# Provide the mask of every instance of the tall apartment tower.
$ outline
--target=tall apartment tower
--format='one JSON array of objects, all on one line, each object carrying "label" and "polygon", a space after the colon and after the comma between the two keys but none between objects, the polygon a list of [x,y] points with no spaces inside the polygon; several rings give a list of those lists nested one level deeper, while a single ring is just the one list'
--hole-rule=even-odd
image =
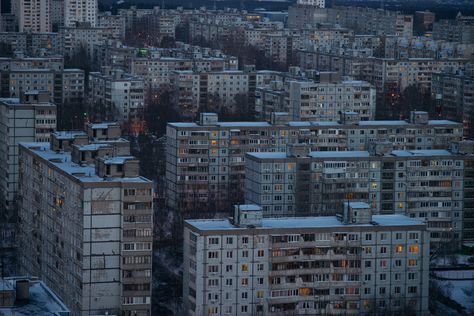
[{"label": "tall apartment tower", "polygon": [[0,131],[0,171],[2,175],[0,178],[0,191],[2,195],[0,216],[0,220],[3,218],[14,220],[16,214],[14,214],[16,197],[18,186],[18,176],[19,172],[18,163],[18,144],[21,142],[45,142],[49,141],[50,133],[56,129],[56,106],[49,102],[49,95],[47,91],[42,92],[32,91],[33,92],[22,93],[20,98],[0,98],[0,122],[1,126]]},{"label": "tall apartment tower", "polygon": [[20,228],[19,237],[21,274],[38,276],[61,297],[74,315],[104,315],[147,316],[151,315],[152,224],[152,182],[138,175],[140,161],[129,155],[129,142],[120,138],[120,126],[116,124],[89,124],[86,132],[57,132],[51,135],[51,143],[20,143],[20,189],[19,206]]},{"label": "tall apartment tower", "polygon": [[51,32],[51,23],[50,14],[51,4],[51,0],[12,0],[12,11],[15,15],[18,22],[19,32]]},{"label": "tall apartment tower", "polygon": [[346,203],[343,216],[292,218],[263,218],[261,207],[254,205],[240,205],[235,207],[233,220],[186,220],[184,232],[183,300],[186,315],[372,315],[386,312],[401,313],[408,310],[417,315],[428,315],[429,249],[429,237],[424,223],[401,215],[372,215],[368,204],[360,203]]},{"label": "tall apartment tower", "polygon": [[89,22],[92,27],[95,27],[97,24],[97,20],[98,4],[97,0],[65,0],[64,7],[64,25],[67,27],[71,27],[75,26],[77,22]]}]

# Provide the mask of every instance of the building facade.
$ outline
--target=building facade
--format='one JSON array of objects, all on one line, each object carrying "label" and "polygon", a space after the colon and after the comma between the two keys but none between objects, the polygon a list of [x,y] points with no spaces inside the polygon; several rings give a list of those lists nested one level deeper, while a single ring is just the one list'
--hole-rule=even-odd
[{"label": "building facade", "polygon": [[152,182],[138,175],[139,161],[129,155],[129,143],[120,138],[120,128],[118,124],[88,124],[86,133],[54,133],[50,143],[20,143],[20,186],[19,209],[20,225],[19,240],[20,248],[19,265],[22,272],[28,275],[36,275],[63,298],[73,315],[87,315],[110,314],[131,316],[136,315],[146,316],[151,315],[152,216]]},{"label": "building facade", "polygon": [[287,315],[291,314],[368,315],[387,312],[398,313],[410,311],[419,315],[428,315],[429,236],[423,223],[400,215],[372,215],[366,203],[349,203],[343,216],[292,218],[262,218],[262,210],[256,205],[236,205],[233,219],[211,220],[185,220],[184,238],[183,293],[185,313],[191,315]]},{"label": "building facade", "polygon": [[25,93],[19,98],[0,98],[0,140],[0,171],[4,175],[0,180],[0,190],[2,193],[2,199],[1,204],[2,214],[1,218],[6,219],[6,222],[16,221],[17,215],[16,213],[17,207],[16,203],[18,191],[19,172],[18,159],[18,144],[21,142],[47,142],[50,138],[50,133],[56,130],[56,105],[49,102],[49,97],[47,92],[38,92],[34,91]]},{"label": "building facade", "polygon": [[460,141],[463,135],[462,124],[446,121],[427,120],[427,113],[422,113],[424,118],[417,120],[415,116],[409,121],[361,121],[350,113],[340,122],[302,121],[292,121],[287,113],[275,113],[269,122],[220,122],[216,114],[202,112],[198,123],[169,123],[167,127],[167,155],[166,159],[167,203],[170,208],[188,214],[195,212],[194,216],[200,217],[206,216],[206,212],[226,212],[233,203],[242,202],[244,189],[245,168],[245,152],[286,152],[288,144],[306,143],[314,151],[347,151],[367,150],[373,142],[392,142],[395,149],[404,150],[447,149],[451,141]]}]

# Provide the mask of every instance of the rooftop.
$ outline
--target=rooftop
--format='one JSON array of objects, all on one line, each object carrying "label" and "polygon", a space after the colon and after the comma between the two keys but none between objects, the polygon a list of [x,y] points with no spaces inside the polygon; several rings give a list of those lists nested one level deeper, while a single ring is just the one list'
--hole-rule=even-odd
[{"label": "rooftop", "polygon": [[[147,183],[151,181],[141,176],[135,177],[110,177],[104,178],[100,177],[96,174],[95,165],[80,165],[73,162],[72,161],[70,153],[60,152],[55,152],[50,150],[50,143],[31,143],[21,142],[20,147],[27,148],[43,159],[77,180],[78,181],[83,183],[106,182],[115,182],[122,183],[128,182]],[[131,157],[115,157],[111,159],[128,159]],[[117,163],[121,163],[117,160]]]},{"label": "rooftop", "polygon": [[[382,226],[386,227],[420,225],[424,225],[423,221],[412,219],[403,215],[372,215],[372,223],[368,224],[344,224],[335,216],[307,217],[293,217],[271,218],[263,218],[261,227],[254,228],[257,230],[278,229],[305,228],[332,228],[339,227],[341,228],[349,226],[354,227],[365,227]],[[200,219],[195,220],[186,220],[185,222],[190,225],[199,230],[205,231],[220,230],[242,230],[247,228],[243,228],[235,226],[227,219]]]},{"label": "rooftop", "polygon": [[26,302],[17,303],[12,307],[0,307],[0,315],[5,316],[42,315],[44,316],[51,315],[51,316],[58,315],[65,316],[71,313],[58,296],[41,281],[29,278],[30,277],[13,277],[0,280],[0,291],[4,289],[14,290],[17,280],[24,280],[28,279],[30,281],[29,294],[29,300]]}]

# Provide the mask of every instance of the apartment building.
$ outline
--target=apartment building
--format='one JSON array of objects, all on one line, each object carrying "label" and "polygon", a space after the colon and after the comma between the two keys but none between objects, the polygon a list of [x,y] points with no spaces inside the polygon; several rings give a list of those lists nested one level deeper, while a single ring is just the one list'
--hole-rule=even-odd
[{"label": "apartment building", "polygon": [[372,34],[395,35],[408,38],[413,36],[413,15],[406,15],[400,12],[387,10],[382,10],[370,8],[345,6],[336,6],[328,10],[328,23],[337,24],[352,29],[358,34]]},{"label": "apartment building", "polygon": [[139,57],[130,59],[130,73],[144,78],[147,89],[157,89],[161,87],[169,85],[174,71],[180,71],[211,72],[217,72],[229,70],[237,70],[238,66],[238,62],[236,58],[231,56],[219,58],[220,57],[205,57],[189,58],[152,56],[151,58],[147,58]]},{"label": "apartment building", "polygon": [[125,123],[144,120],[144,102],[145,98],[144,91],[144,83],[143,78],[126,74],[121,70],[108,67],[104,67],[101,72],[93,72],[89,74],[89,104],[90,112],[93,117],[101,117],[106,120],[113,120]]},{"label": "apartment building", "polygon": [[436,99],[436,112],[441,116],[450,119],[458,121],[463,123],[466,137],[474,137],[474,118],[472,114],[474,107],[474,65],[470,64],[465,71],[457,70],[434,73],[431,87],[433,99]]},{"label": "apartment building", "polygon": [[49,33],[9,32],[0,32],[0,42],[7,43],[11,45],[12,51],[17,52],[22,52],[29,56],[42,56],[40,55],[49,56],[58,55],[60,51],[60,41],[57,33]]},{"label": "apartment building", "polygon": [[62,57],[38,57],[32,58],[16,57],[14,58],[0,58],[0,68],[2,72],[0,80],[0,96],[8,98],[12,97],[17,98],[24,92],[33,90],[49,92],[50,101],[59,106],[69,102],[70,107],[79,104],[84,96],[84,71],[79,69],[64,69],[64,61]]},{"label": "apartment building", "polygon": [[324,8],[325,6],[325,0],[298,0],[296,4],[303,5],[315,6],[319,8]]},{"label": "apartment building", "polygon": [[101,28],[113,28],[114,30],[114,38],[121,39],[125,38],[125,17],[121,15],[114,15],[109,11],[104,11],[106,12],[101,12],[97,17],[97,26]]},{"label": "apartment building", "polygon": [[64,0],[64,25],[68,27],[72,27],[79,23],[85,22],[89,23],[94,28],[97,24],[98,0]]},{"label": "apartment building", "polygon": [[442,19],[437,22],[434,22],[433,27],[433,37],[436,39],[459,42],[469,44],[474,44],[474,16],[464,16],[459,12],[454,20]]},{"label": "apartment building", "polygon": [[275,81],[271,88],[257,88],[255,93],[256,97],[255,108],[257,117],[264,120],[268,120],[273,112],[288,112],[293,120],[311,121],[338,121],[342,112],[354,112],[358,114],[362,120],[373,120],[375,116],[376,93],[374,88],[369,82],[354,80],[342,80],[335,74],[330,74],[320,73],[319,80],[313,80],[307,79],[299,80],[295,80],[291,78],[284,78],[280,81]]},{"label": "apartment building", "polygon": [[19,175],[18,156],[18,144],[21,142],[47,142],[50,138],[50,133],[56,129],[56,105],[49,102],[49,96],[47,92],[33,91],[22,94],[20,98],[0,98],[0,143],[0,171],[3,176],[0,179],[0,190],[2,197],[1,206],[1,217],[7,222],[11,222],[16,221],[17,215],[16,213]]},{"label": "apartment building", "polygon": [[366,203],[345,203],[343,215],[338,216],[291,218],[262,218],[262,209],[255,205],[236,205],[232,219],[185,220],[184,236],[183,293],[185,313],[191,315],[287,315],[291,314],[328,315],[372,315],[376,313],[400,313],[409,312],[419,315],[428,315],[429,247],[429,235],[423,222],[400,215],[372,215],[370,208]]},{"label": "apartment building", "polygon": [[418,113],[418,120],[415,115],[408,121],[360,121],[351,113],[344,115],[341,122],[302,121],[292,121],[287,113],[275,113],[269,122],[220,122],[217,115],[213,113],[201,113],[198,123],[169,123],[167,127],[167,155],[166,159],[167,199],[168,207],[186,214],[196,212],[193,216],[206,216],[205,212],[226,212],[231,205],[243,201],[245,171],[244,164],[246,152],[286,152],[288,144],[306,143],[314,151],[355,151],[368,150],[372,143],[387,141],[392,142],[395,150],[447,149],[451,141],[461,141],[463,132],[461,124],[448,121],[427,120],[427,113]]},{"label": "apartment building", "polygon": [[71,56],[73,55],[82,49],[85,49],[91,61],[95,58],[94,53],[94,45],[102,45],[107,42],[121,39],[116,37],[117,35],[117,31],[115,27],[98,27],[92,26],[87,22],[76,23],[74,26],[68,26],[60,27],[58,32],[61,40],[62,55],[67,56]]},{"label": "apartment building", "polygon": [[205,72],[181,71],[175,71],[172,75],[170,83],[173,94],[173,98],[185,120],[189,119],[193,120],[199,111],[213,111],[217,112],[224,111],[228,113],[236,113],[240,111],[246,111],[250,104],[250,96],[255,91],[255,83],[251,86],[250,78],[251,74],[245,71],[231,70],[223,70],[225,71]]},{"label": "apartment building", "polygon": [[[139,161],[130,155],[129,143],[119,138],[120,130],[119,124],[88,124],[86,133],[59,132],[52,135],[51,143],[21,143],[19,152],[20,160],[20,183],[19,210],[20,224],[19,241],[20,246],[19,269],[26,275],[36,275],[61,297],[74,315],[151,315],[152,221],[152,181],[139,176]],[[68,148],[73,152],[65,152]]]},{"label": "apartment building", "polygon": [[307,146],[295,145],[290,147],[288,153],[281,152],[267,153],[246,153],[246,167],[245,202],[261,205],[265,214],[270,217],[287,216],[332,215],[336,212],[342,210],[343,202],[349,200],[367,202],[375,214],[402,214],[427,221],[427,226],[432,242],[444,242],[449,240],[462,241],[463,199],[464,192],[463,181],[469,180],[464,173],[464,160],[466,156],[472,156],[472,143],[459,145],[460,150],[392,150],[389,142],[373,145],[370,151],[323,152],[310,152]]},{"label": "apartment building", "polygon": [[52,28],[50,12],[51,4],[51,0],[12,0],[12,13],[14,13],[18,22],[18,26],[19,32],[51,32]]}]

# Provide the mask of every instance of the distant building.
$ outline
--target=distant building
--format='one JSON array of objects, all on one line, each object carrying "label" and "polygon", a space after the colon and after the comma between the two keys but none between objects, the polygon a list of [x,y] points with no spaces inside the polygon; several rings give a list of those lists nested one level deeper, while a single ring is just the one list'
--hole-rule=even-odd
[{"label": "distant building", "polygon": [[319,73],[316,80],[305,79],[299,80],[295,80],[291,78],[279,81],[273,81],[273,88],[258,88],[256,91],[256,114],[259,119],[269,120],[272,112],[288,112],[292,120],[299,121],[338,121],[342,113],[347,112],[356,112],[360,120],[373,120],[375,116],[375,112],[376,94],[374,86],[369,83],[364,81],[348,80],[343,80],[335,73]]},{"label": "distant building", "polygon": [[0,313],[3,315],[41,315],[64,316],[72,315],[70,311],[56,293],[55,293],[43,282],[33,277],[10,277],[0,279]]},{"label": "distant building", "polygon": [[474,80],[474,66],[472,63],[465,71],[457,70],[438,72],[433,74],[432,85],[432,96],[435,102],[436,110],[440,117],[458,121],[463,123],[464,127],[465,136],[470,138],[474,137],[474,118],[473,114],[474,108]]},{"label": "distant building", "polygon": [[129,143],[120,137],[120,126],[116,123],[87,124],[85,132],[57,132],[52,134],[51,143],[21,143],[19,153],[21,169],[20,177],[19,217],[21,222],[19,234],[19,268],[23,274],[39,276],[53,291],[59,294],[74,315],[108,315],[151,316],[152,222],[152,182],[139,176],[139,161],[130,155]]},{"label": "distant building", "polygon": [[114,120],[124,123],[129,123],[144,120],[144,104],[145,98],[144,85],[144,81],[141,77],[125,74],[122,70],[106,67],[100,72],[93,72],[89,74],[89,102],[90,114],[99,119],[101,114],[105,116],[101,119]]},{"label": "distant building", "polygon": [[436,15],[432,12],[431,12],[427,10],[425,11],[417,11],[415,12],[414,21],[414,30],[417,35],[422,35],[426,32],[432,30]]},{"label": "distant building", "polygon": [[52,30],[50,11],[51,7],[51,0],[12,0],[12,11],[15,15],[19,25],[19,32],[51,32]]},{"label": "distant building", "polygon": [[64,0],[64,25],[68,27],[73,27],[78,23],[87,22],[93,27],[97,26],[98,0]]},{"label": "distant building", "polygon": [[184,229],[183,304],[187,315],[285,315],[302,314],[317,315],[321,314],[336,315],[345,314],[364,315],[409,310],[418,315],[428,315],[429,252],[430,239],[423,222],[400,215],[373,215],[366,203],[346,203],[342,216],[290,218],[262,218],[262,211],[257,205],[236,205],[232,219],[186,220]]},{"label": "distant building", "polygon": [[324,8],[325,6],[325,0],[298,0],[296,4],[303,5],[315,6],[319,8]]},{"label": "distant building", "polygon": [[451,41],[459,42],[469,44],[474,44],[474,16],[463,16],[459,13],[454,20],[450,20],[444,19],[434,23],[433,28],[433,36],[435,39]]}]

